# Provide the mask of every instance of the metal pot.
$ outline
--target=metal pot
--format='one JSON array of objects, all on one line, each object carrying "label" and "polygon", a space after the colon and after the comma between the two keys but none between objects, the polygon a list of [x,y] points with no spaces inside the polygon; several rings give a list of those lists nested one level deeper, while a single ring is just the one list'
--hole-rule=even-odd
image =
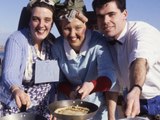
[{"label": "metal pot", "polygon": [[[59,119],[66,120],[85,120],[93,117],[96,113],[98,109],[98,106],[92,103],[84,101],[78,100],[73,101],[75,100],[63,100],[61,101],[56,101],[52,103],[49,105],[49,109],[50,111],[53,115],[54,116]],[[76,105],[83,107],[87,107],[89,109],[89,113],[85,115],[64,115],[56,113],[54,111],[59,108],[70,106],[78,106]]]},{"label": "metal pot", "polygon": [[46,118],[40,115],[29,113],[22,112],[22,113],[13,114],[5,116],[0,118],[0,120],[48,120]]}]

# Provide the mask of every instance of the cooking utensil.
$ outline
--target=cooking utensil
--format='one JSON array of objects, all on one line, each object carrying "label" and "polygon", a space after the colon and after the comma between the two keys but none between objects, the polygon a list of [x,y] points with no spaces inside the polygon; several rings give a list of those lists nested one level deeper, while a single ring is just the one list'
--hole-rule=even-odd
[{"label": "cooking utensil", "polygon": [[26,112],[27,105],[22,104],[21,109],[20,107],[20,112]]},{"label": "cooking utensil", "polygon": [[46,118],[40,115],[31,113],[27,113],[26,110],[27,106],[23,104],[22,105],[20,109],[20,113],[8,115],[1,118],[0,119],[1,120],[48,120]]},{"label": "cooking utensil", "polygon": [[145,117],[136,117],[134,118],[123,118],[118,120],[149,120],[149,118]]},{"label": "cooking utensil", "polygon": [[22,113],[13,114],[5,116],[0,118],[0,120],[48,120],[46,118],[40,115],[29,113],[22,112]]},{"label": "cooking utensil", "polygon": [[[98,106],[92,103],[84,101],[78,100],[73,101],[75,100],[62,100],[60,101],[56,101],[50,104],[49,107],[50,112],[56,117],[63,120],[85,120],[89,118],[92,118],[96,113],[98,109]],[[56,109],[65,107],[70,106],[78,106],[76,105],[83,107],[87,107],[89,109],[89,113],[84,115],[66,115],[55,113],[55,111]]]}]

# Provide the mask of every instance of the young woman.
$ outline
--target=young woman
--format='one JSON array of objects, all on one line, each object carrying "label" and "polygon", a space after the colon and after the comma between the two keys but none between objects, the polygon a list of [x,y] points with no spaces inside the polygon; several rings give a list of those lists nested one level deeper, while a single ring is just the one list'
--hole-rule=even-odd
[{"label": "young woman", "polygon": [[[1,116],[5,116],[5,115],[19,112],[23,105],[25,105],[27,110],[26,112],[30,112],[35,113],[42,115],[46,117],[49,116],[47,106],[51,98],[51,96],[54,97],[54,90],[51,91],[51,86],[54,84],[49,81],[50,80],[49,76],[45,76],[44,81],[37,81],[36,76],[40,77],[42,75],[37,73],[40,71],[43,75],[46,73],[54,70],[54,68],[50,69],[49,66],[53,64],[51,52],[50,48],[53,43],[54,37],[55,36],[51,36],[50,31],[52,27],[54,20],[53,21],[54,14],[54,10],[55,2],[51,0],[47,1],[41,0],[42,1],[36,0],[31,0],[28,5],[28,9],[30,13],[29,27],[20,30],[13,33],[8,39],[5,48],[4,62],[3,67],[1,85],[0,93],[2,97],[0,97],[1,107],[2,105],[1,112]],[[46,67],[48,71],[42,68]],[[43,64],[46,60],[47,62]],[[54,98],[51,99],[54,100]]]}]

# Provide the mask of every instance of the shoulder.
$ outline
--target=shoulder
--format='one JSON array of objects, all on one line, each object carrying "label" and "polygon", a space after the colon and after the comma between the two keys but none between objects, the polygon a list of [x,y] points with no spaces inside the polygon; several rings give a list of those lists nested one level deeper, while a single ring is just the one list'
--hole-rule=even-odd
[{"label": "shoulder", "polygon": [[29,35],[27,35],[29,31],[28,29],[22,29],[17,31],[16,31],[11,34],[10,37],[15,38],[23,37],[27,37]]},{"label": "shoulder", "polygon": [[101,33],[97,31],[94,31],[90,30],[91,34],[91,37],[90,44],[96,45],[95,44],[97,45],[102,44],[106,44],[107,42],[106,41],[106,37]]},{"label": "shoulder", "polygon": [[103,34],[97,31],[94,31],[90,30],[91,32],[92,39],[100,40],[105,38],[104,37]]},{"label": "shoulder", "polygon": [[64,39],[64,37],[62,36],[58,36],[60,37],[57,37],[54,43],[54,45],[58,46],[62,46]]},{"label": "shoulder", "polygon": [[49,33],[45,40],[46,42],[52,45],[56,42],[56,37],[51,33]]},{"label": "shoulder", "polygon": [[28,30],[26,29],[21,29],[23,30],[16,31],[9,36],[7,40],[9,42],[16,42],[18,44],[22,44],[28,42],[28,39],[27,41],[28,37],[27,33],[28,35]]},{"label": "shoulder", "polygon": [[150,24],[146,22],[142,21],[129,21],[128,24],[129,30],[132,32],[142,32],[140,31],[145,32],[151,32],[151,31],[155,32],[159,32],[159,30]]},{"label": "shoulder", "polygon": [[64,39],[63,36],[60,36],[56,38],[54,43],[52,47],[52,50],[57,52],[63,50],[63,43]]},{"label": "shoulder", "polygon": [[[139,49],[135,51],[137,52],[138,50],[138,52],[142,51],[143,48],[143,51],[147,51],[146,54],[150,51],[147,50],[155,49],[159,47],[160,39],[159,41],[160,34],[159,30],[156,29],[156,28],[149,24],[145,22],[141,21],[132,21],[128,23],[129,27],[127,38],[127,41],[131,41],[126,44],[129,44],[133,46],[129,48],[137,49]],[[144,55],[144,52],[143,53]]]},{"label": "shoulder", "polygon": [[56,42],[58,42],[63,41],[64,37],[62,36],[60,36],[56,38]]}]

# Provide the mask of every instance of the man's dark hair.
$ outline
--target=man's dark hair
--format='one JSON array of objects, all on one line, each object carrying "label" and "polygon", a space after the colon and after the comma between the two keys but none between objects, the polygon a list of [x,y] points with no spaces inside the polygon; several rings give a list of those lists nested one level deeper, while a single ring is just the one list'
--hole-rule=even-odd
[{"label": "man's dark hair", "polygon": [[114,1],[116,2],[117,6],[121,11],[122,13],[126,8],[126,0],[93,0],[92,5],[92,6],[95,12],[96,8],[100,8],[105,4],[109,2]]}]

